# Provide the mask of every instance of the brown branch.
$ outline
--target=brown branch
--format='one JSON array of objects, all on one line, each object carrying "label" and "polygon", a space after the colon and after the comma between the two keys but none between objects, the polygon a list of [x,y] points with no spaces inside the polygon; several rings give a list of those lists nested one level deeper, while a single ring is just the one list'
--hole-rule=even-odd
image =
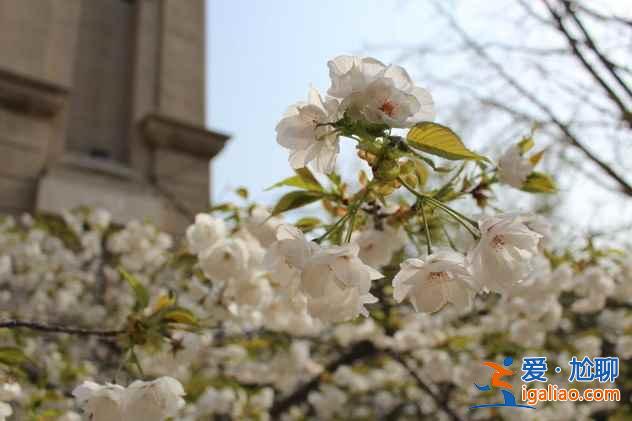
[{"label": "brown branch", "polygon": [[546,6],[555,22],[559,32],[565,37],[574,55],[597,83],[605,92],[608,97],[614,102],[621,112],[621,118],[632,128],[632,114],[621,99],[617,94],[588,61],[578,46],[579,41],[572,36],[565,24],[560,14],[556,12],[554,8],[549,4],[548,0],[542,0]]},{"label": "brown branch", "polygon": [[616,64],[603,54],[594,41],[592,37],[582,22],[574,11],[572,3],[567,0],[563,0],[562,2],[568,14],[582,33],[585,39],[585,44],[599,59],[603,65],[626,93],[632,98],[632,91],[628,85],[621,78],[616,71]]},{"label": "brown branch", "polygon": [[[369,341],[362,341],[353,345],[350,350],[329,364],[325,368],[325,372],[332,373],[336,371],[339,367],[352,364],[356,362],[375,356],[383,352],[401,364],[411,374],[418,386],[434,400],[438,408],[445,412],[453,421],[464,421],[461,417],[422,380],[407,364],[401,355],[392,350],[384,351],[378,349]],[[302,403],[306,401],[310,393],[318,388],[321,382],[321,375],[314,377],[296,389],[290,394],[276,401],[269,412],[272,419],[279,419],[281,415],[294,406]]]},{"label": "brown branch", "polygon": [[578,2],[574,5],[583,12],[592,17],[599,20],[607,22],[614,22],[618,23],[632,27],[632,20],[626,18],[621,16],[613,15],[608,16],[588,7]]},{"label": "brown branch", "polygon": [[[272,419],[279,419],[281,415],[294,406],[302,403],[306,401],[309,393],[318,388],[321,381],[321,376],[316,376],[299,387],[287,396],[279,400],[275,401],[270,411],[270,415]],[[335,372],[339,367],[351,364],[357,361],[377,355],[378,350],[370,341],[362,341],[353,345],[349,351],[330,363],[325,368],[325,372]]]},{"label": "brown branch", "polygon": [[525,98],[547,115],[553,123],[562,133],[567,141],[584,153],[586,157],[600,168],[617,183],[621,192],[626,195],[632,197],[632,186],[608,164],[606,163],[584,146],[572,132],[568,125],[564,124],[550,108],[525,88],[514,78],[497,62],[475,41],[468,34],[443,7],[439,2],[435,1],[434,5],[440,14],[442,14],[449,24],[459,35],[464,40],[468,46],[490,65],[497,73],[501,77],[512,87]]},{"label": "brown branch", "polygon": [[397,353],[392,351],[387,351],[388,355],[401,364],[408,372],[415,381],[420,389],[432,397],[432,398],[442,411],[444,411],[453,421],[461,421],[464,419],[451,408],[447,404],[438,394],[433,391],[429,385],[424,382],[424,381],[411,366],[410,367],[403,357]]},{"label": "brown branch", "polygon": [[555,29],[555,26],[550,20],[545,17],[540,15],[532,8],[533,2],[526,0],[516,0],[522,7],[528,16],[544,25],[544,26],[548,26]]},{"label": "brown branch", "polygon": [[405,401],[404,401],[393,407],[393,409],[386,414],[384,415],[383,419],[386,421],[394,421],[398,420],[403,411],[411,404],[411,402]]},{"label": "brown branch", "polygon": [[15,320],[8,320],[0,322],[0,328],[15,329],[26,329],[43,332],[54,333],[62,333],[83,336],[113,337],[126,332],[123,330],[96,330],[81,328],[68,327],[56,325],[52,325],[38,322]]}]

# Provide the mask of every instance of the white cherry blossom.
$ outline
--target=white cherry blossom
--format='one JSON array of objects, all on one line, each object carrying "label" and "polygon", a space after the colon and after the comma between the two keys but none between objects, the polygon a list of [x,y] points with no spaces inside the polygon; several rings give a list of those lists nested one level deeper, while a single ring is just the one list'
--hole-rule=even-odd
[{"label": "white cherry blossom", "polygon": [[147,419],[162,421],[167,418],[175,416],[184,405],[184,391],[180,382],[170,377],[165,376],[149,382],[136,380],[126,388],[119,385],[107,383],[103,385],[88,381],[83,383],[74,389],[73,393],[79,405],[88,415],[90,421],[141,421]]},{"label": "white cherry blossom", "polygon": [[56,421],[82,421],[82,419],[81,415],[73,411],[70,411],[65,413]]},{"label": "white cherry blossom", "polygon": [[264,322],[265,326],[271,330],[291,333],[297,335],[308,335],[317,333],[322,327],[322,323],[309,314],[307,306],[308,301],[305,295],[299,291],[280,291],[276,290],[276,295],[268,306],[263,310]]},{"label": "white cherry blossom", "polygon": [[176,416],[178,411],[184,406],[185,402],[183,398],[185,394],[182,384],[174,378],[168,377],[162,377],[152,381],[146,382],[137,380],[128,386],[125,392],[126,396],[125,419],[132,421],[140,421],[149,419],[158,421],[162,421],[170,417]]},{"label": "white cherry blossom", "polygon": [[229,388],[225,388],[217,389],[210,386],[198,400],[197,404],[200,414],[204,415],[219,414],[230,414],[233,404],[236,399],[235,392]]},{"label": "white cherry blossom", "polygon": [[23,395],[23,391],[20,385],[16,382],[5,382],[0,385],[0,401],[9,401],[18,400]]},{"label": "white cherry blossom", "polygon": [[362,57],[345,55],[341,55],[327,62],[331,81],[331,85],[327,92],[331,97],[344,98],[354,93],[363,91],[368,85],[379,77],[384,71],[386,67],[382,62],[370,57]]},{"label": "white cherry blossom", "polygon": [[200,265],[206,275],[212,280],[219,280],[242,279],[249,277],[250,252],[247,244],[244,240],[237,238],[227,238],[220,241],[213,246],[201,253],[199,257],[200,261]]},{"label": "white cherry blossom", "polygon": [[86,381],[74,389],[72,393],[79,405],[85,412],[91,421],[119,421],[124,419],[125,401],[125,388],[119,385],[111,384],[101,385],[90,381]]},{"label": "white cherry blossom", "polygon": [[432,313],[439,310],[449,302],[460,308],[468,307],[474,291],[472,277],[464,262],[464,256],[448,250],[439,250],[424,259],[418,258],[408,259],[401,264],[401,269],[393,279],[394,297],[397,302],[402,302],[406,297],[410,300],[416,311]]},{"label": "white cherry blossom", "polygon": [[397,228],[387,226],[382,229],[369,229],[361,231],[356,231],[352,237],[352,241],[358,244],[359,248],[359,256],[362,261],[373,267],[380,267],[388,264],[391,260],[393,254],[404,246],[405,240],[401,230]]},{"label": "white cherry blossom", "polygon": [[292,167],[296,169],[304,167],[313,160],[316,171],[323,173],[331,173],[334,169],[337,156],[339,152],[339,140],[334,128],[329,125],[338,119],[338,101],[334,99],[323,100],[320,95],[314,88],[310,88],[307,102],[300,102],[290,106],[276,127],[277,141],[280,145],[290,150],[289,162]]},{"label": "white cherry blossom", "polygon": [[498,161],[498,177],[500,182],[504,183],[516,188],[521,188],[529,175],[533,170],[534,166],[522,153],[521,148],[517,145],[511,145],[501,156]]},{"label": "white cherry blossom", "polygon": [[607,298],[615,291],[616,286],[614,281],[602,268],[595,266],[591,266],[585,270],[582,274],[578,276],[575,286],[574,291],[579,297],[571,306],[572,311],[579,313],[591,313],[599,311],[605,306]]},{"label": "white cherry blossom", "polygon": [[383,277],[379,272],[362,262],[358,256],[359,248],[356,244],[347,244],[342,246],[334,246],[322,248],[312,257],[307,261],[301,276],[301,288],[308,298],[308,307],[311,314],[324,320],[333,321],[341,321],[350,319],[360,314],[367,316],[369,312],[364,308],[365,304],[376,302],[376,298],[370,294],[371,281]]},{"label": "white cherry blossom", "polygon": [[[432,100],[425,90],[419,89],[409,93],[397,88],[394,81],[389,78],[379,78],[370,84],[364,91],[355,93],[346,98],[342,103],[343,109],[348,110],[350,115],[357,119],[363,119],[369,122],[385,124],[391,127],[400,128],[409,127],[420,121],[431,120],[434,116],[432,109]],[[426,101],[423,105],[421,101]]]},{"label": "white cherry blossom", "polygon": [[520,221],[520,217],[513,215],[499,215],[492,217],[484,217],[479,222],[481,236],[480,240],[468,256],[472,266],[474,278],[480,285],[492,291],[503,292],[509,291],[514,284],[524,279],[531,270],[531,261],[538,252],[538,245],[542,235],[533,231]]},{"label": "white cherry blossom", "polygon": [[257,307],[264,307],[271,302],[273,294],[270,284],[266,277],[255,274],[249,278],[239,279],[229,283],[225,291],[224,296],[240,306],[247,306],[252,308]]},{"label": "white cherry blossom", "polygon": [[335,58],[327,63],[330,70],[331,85],[327,94],[341,99],[343,109],[348,111],[352,117],[374,123],[382,123],[394,127],[409,127],[418,122],[432,120],[434,116],[434,106],[432,98],[428,91],[416,86],[404,68],[396,65],[387,66],[377,60],[367,57],[343,56]]},{"label": "white cherry blossom", "polygon": [[265,267],[271,272],[273,277],[285,287],[291,287],[298,284],[301,272],[309,258],[319,250],[319,246],[315,243],[307,240],[304,234],[297,228],[291,225],[283,224],[277,228],[276,235],[277,240],[268,247],[264,260]]},{"label": "white cherry blossom", "polygon": [[245,222],[245,227],[260,243],[263,247],[267,247],[276,240],[276,233],[277,229],[283,222],[280,218],[271,216],[270,212],[265,207],[257,205],[250,212],[249,218]]},{"label": "white cherry blossom", "polygon": [[211,247],[227,236],[227,229],[225,223],[222,219],[215,218],[208,214],[197,214],[195,218],[195,223],[189,226],[186,231],[186,238],[189,249],[192,253],[197,254],[202,252]]},{"label": "white cherry blossom", "polygon": [[11,416],[13,413],[12,407],[7,403],[3,402],[0,401],[0,421],[4,421],[7,420],[7,417]]},{"label": "white cherry blossom", "polygon": [[7,255],[4,255],[0,256],[0,279],[4,279],[2,278],[9,275],[12,273],[12,264],[11,257]]},{"label": "white cherry blossom", "polygon": [[340,411],[342,406],[347,400],[347,395],[340,389],[335,386],[326,384],[321,386],[319,391],[310,393],[307,400],[314,406],[318,415],[321,419],[333,419],[335,414]]}]

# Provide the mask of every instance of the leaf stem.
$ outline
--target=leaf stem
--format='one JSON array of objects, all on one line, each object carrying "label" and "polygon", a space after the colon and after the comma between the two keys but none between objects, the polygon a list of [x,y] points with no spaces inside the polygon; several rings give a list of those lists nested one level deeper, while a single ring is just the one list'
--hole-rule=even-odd
[{"label": "leaf stem", "polygon": [[337,221],[321,236],[314,240],[317,244],[319,244],[327,237],[338,228],[340,224],[344,223],[345,220],[349,217],[349,213],[348,213],[343,216]]},{"label": "leaf stem", "polygon": [[398,181],[410,192],[418,198],[422,200],[426,200],[430,203],[441,209],[463,226],[476,239],[480,239],[480,234],[473,230],[472,226],[478,230],[478,224],[474,221],[446,205],[442,202],[430,196],[416,191],[410,186],[400,177],[398,177]]},{"label": "leaf stem", "polygon": [[367,196],[373,183],[372,179],[367,185],[364,190],[364,191],[358,200],[354,202],[349,213],[350,219],[347,233],[345,238],[345,242],[348,243],[350,242],[353,231],[353,227],[354,225],[357,212],[363,203]]},{"label": "leaf stem", "polygon": [[429,256],[432,254],[432,248],[430,234],[426,216],[424,206],[424,199],[420,199],[419,202],[421,209],[422,217],[424,225],[425,233],[427,248],[427,252]]},{"label": "leaf stem", "polygon": [[442,225],[442,231],[451,248],[455,251],[459,252],[459,251],[453,241],[449,234],[445,225]]}]

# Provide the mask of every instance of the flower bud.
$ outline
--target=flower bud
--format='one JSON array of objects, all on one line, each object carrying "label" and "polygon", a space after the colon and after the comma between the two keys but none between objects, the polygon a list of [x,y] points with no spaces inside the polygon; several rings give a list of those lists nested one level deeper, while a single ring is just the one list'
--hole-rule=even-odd
[{"label": "flower bud", "polygon": [[374,169],[374,175],[378,180],[385,181],[390,181],[394,180],[399,176],[400,172],[399,163],[395,160],[382,160],[376,169]]}]

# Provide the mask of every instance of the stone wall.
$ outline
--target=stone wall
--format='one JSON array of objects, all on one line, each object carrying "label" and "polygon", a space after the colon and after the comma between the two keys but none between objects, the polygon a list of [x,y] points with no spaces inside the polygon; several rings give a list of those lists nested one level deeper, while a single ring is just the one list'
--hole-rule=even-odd
[{"label": "stone wall", "polygon": [[0,212],[17,212],[37,210],[56,212],[64,208],[81,205],[110,207],[119,223],[134,218],[150,217],[163,228],[174,232],[182,229],[192,214],[209,206],[209,160],[220,151],[228,137],[205,128],[204,0],[0,0],[0,109]]}]

